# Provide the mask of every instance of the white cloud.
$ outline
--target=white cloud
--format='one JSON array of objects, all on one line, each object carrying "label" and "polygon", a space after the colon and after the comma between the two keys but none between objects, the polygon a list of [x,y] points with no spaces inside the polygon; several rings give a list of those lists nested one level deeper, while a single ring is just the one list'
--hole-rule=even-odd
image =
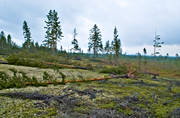
[{"label": "white cloud", "polygon": [[126,1],[128,0],[116,0],[116,2],[120,7],[124,8],[128,6],[130,4]]},{"label": "white cloud", "polygon": [[167,0],[104,0],[75,0],[77,1],[71,0],[62,1],[58,0],[40,0],[36,1],[28,0],[17,0],[15,3],[10,0],[0,0],[0,29],[10,32],[14,33],[13,36],[20,40],[16,41],[20,44],[21,41],[23,41],[22,30],[22,21],[27,20],[31,30],[33,39],[41,43],[44,38],[45,33],[44,26],[44,21],[48,12],[48,10],[53,9],[57,11],[61,21],[62,29],[64,37],[60,43],[65,48],[71,47],[72,36],[73,28],[76,27],[78,32],[78,37],[80,48],[87,49],[88,44],[89,30],[93,27],[94,23],[98,25],[102,33],[103,39],[103,43],[108,40],[112,40],[113,36],[113,30],[114,26],[117,26],[122,45],[126,51],[130,54],[134,54],[142,50],[146,45],[150,53],[153,53],[151,45],[154,37],[155,28],[160,33],[162,41],[163,40],[167,46],[168,45],[163,53],[170,52],[172,55],[179,50],[180,40],[179,41],[180,23],[180,0],[174,0],[173,1]]},{"label": "white cloud", "polygon": [[4,21],[0,19],[0,24],[3,24],[4,22]]}]

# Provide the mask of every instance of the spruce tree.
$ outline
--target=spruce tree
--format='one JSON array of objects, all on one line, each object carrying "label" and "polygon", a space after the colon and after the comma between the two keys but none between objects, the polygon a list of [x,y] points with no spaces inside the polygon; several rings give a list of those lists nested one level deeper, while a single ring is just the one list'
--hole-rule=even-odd
[{"label": "spruce tree", "polygon": [[147,53],[147,51],[145,47],[143,50],[144,55],[148,54]]},{"label": "spruce tree", "polygon": [[38,48],[40,47],[38,42],[35,43],[35,48],[39,49]]},{"label": "spruce tree", "polygon": [[73,42],[72,40],[73,50],[76,51],[80,51],[80,50],[77,39],[76,40],[77,32],[76,28],[74,28],[73,35]]},{"label": "spruce tree", "polygon": [[96,24],[95,24],[91,30],[90,31],[89,44],[88,42],[89,48],[88,50],[91,51],[91,49],[93,49],[93,53],[95,57],[97,56],[99,51],[101,51],[102,47],[103,49],[102,40],[102,36],[100,30]]},{"label": "spruce tree", "polygon": [[55,10],[50,10],[47,16],[47,21],[45,21],[46,25],[46,27],[44,27],[46,30],[46,37],[45,35],[46,40],[42,41],[46,44],[44,45],[47,46],[51,48],[54,55],[55,53],[55,51],[57,47],[57,41],[62,39],[63,36],[62,35],[61,27],[59,19],[58,14]]},{"label": "spruce tree", "polygon": [[31,48],[32,46],[31,34],[30,29],[28,26],[26,21],[24,21],[23,24],[23,33],[25,41],[23,44],[23,48]]},{"label": "spruce tree", "polygon": [[115,53],[116,57],[119,57],[120,54],[122,54],[121,43],[120,39],[119,38],[118,32],[116,26],[114,29],[114,37],[112,43],[112,49]]}]

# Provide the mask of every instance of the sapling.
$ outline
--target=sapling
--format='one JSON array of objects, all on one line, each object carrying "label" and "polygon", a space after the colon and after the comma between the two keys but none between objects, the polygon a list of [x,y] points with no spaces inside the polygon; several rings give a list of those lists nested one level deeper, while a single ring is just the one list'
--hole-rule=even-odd
[{"label": "sapling", "polygon": [[146,48],[143,49],[144,55],[144,62],[145,70],[146,72],[146,67],[147,61],[146,56],[147,52]]},{"label": "sapling", "polygon": [[141,71],[141,53],[138,52],[137,54],[138,58],[138,70]]},{"label": "sapling", "polygon": [[34,75],[32,78],[32,81],[36,87],[38,85],[38,81],[36,77]]},{"label": "sapling", "polygon": [[43,80],[45,80],[45,81],[50,79],[50,75],[45,71],[43,74]]},{"label": "sapling", "polygon": [[65,74],[59,71],[60,76],[61,74],[62,80],[62,84],[65,84],[65,80],[66,76]]}]

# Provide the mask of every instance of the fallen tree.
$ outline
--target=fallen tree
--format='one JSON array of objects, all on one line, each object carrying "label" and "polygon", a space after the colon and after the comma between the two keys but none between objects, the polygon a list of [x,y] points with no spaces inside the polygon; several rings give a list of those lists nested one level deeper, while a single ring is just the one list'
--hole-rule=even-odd
[{"label": "fallen tree", "polygon": [[[118,75],[112,75],[112,73],[109,77],[105,77],[95,78],[80,80],[65,80],[64,82],[60,81],[50,82],[44,82],[38,83],[39,84],[38,85],[42,85],[56,84],[60,84],[71,83],[82,82],[95,81],[106,80],[110,79],[125,78],[130,78],[132,77],[128,75],[130,74]],[[37,85],[35,82],[26,82],[25,85]]]}]

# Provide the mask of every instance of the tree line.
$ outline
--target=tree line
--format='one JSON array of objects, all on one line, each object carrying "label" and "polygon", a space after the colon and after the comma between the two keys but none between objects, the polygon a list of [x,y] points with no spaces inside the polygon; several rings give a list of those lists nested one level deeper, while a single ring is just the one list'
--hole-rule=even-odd
[{"label": "tree line", "polygon": [[4,50],[4,54],[5,53],[12,50],[19,48],[18,47],[15,42],[13,42],[10,34],[7,35],[7,38],[4,32],[2,31],[1,30],[0,37],[0,50]]},{"label": "tree line", "polygon": [[[6,39],[4,32],[2,31],[0,35],[0,48],[10,48],[8,49],[15,48],[21,48],[25,49],[42,48],[51,49],[51,50],[54,55],[57,50],[57,42],[60,40],[62,40],[63,34],[61,26],[61,23],[59,19],[58,14],[55,10],[50,10],[48,14],[47,13],[47,18],[45,22],[46,26],[44,27],[46,30],[45,40],[43,40],[41,45],[38,44],[38,42],[34,42],[32,39],[31,34],[31,32],[27,22],[25,20],[23,23],[23,35],[25,40],[21,47],[19,47],[11,40],[11,36],[9,34]],[[88,52],[93,51],[93,53],[95,57],[98,56],[99,52],[108,54],[112,53],[116,55],[117,58],[120,54],[122,54],[121,41],[119,37],[118,32],[116,26],[114,29],[114,35],[113,40],[110,44],[109,39],[106,43],[104,47],[103,45],[101,32],[96,23],[93,27],[94,28],[90,29],[88,48]],[[73,49],[72,47],[71,51],[76,52],[82,52],[82,51],[78,43],[77,36],[78,34],[76,28],[74,28],[73,35],[73,39],[71,43],[73,45]],[[61,45],[61,48],[59,49],[63,50]]]}]

